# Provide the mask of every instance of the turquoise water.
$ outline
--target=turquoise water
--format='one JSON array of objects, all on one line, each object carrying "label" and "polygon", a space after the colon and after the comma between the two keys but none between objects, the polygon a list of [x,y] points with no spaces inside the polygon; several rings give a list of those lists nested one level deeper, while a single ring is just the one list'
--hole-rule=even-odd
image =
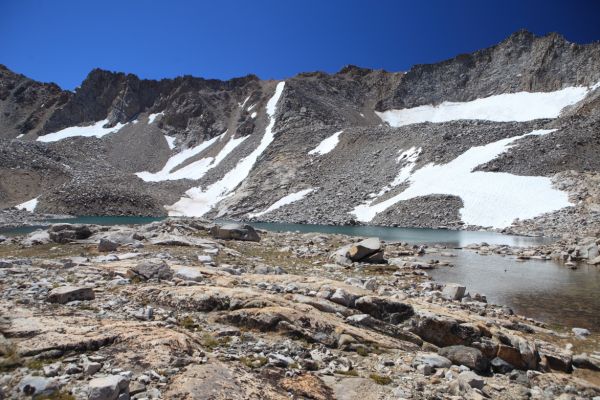
[{"label": "turquoise water", "polygon": [[461,247],[468,244],[486,242],[490,244],[504,244],[514,246],[530,246],[551,243],[555,239],[544,237],[531,237],[504,235],[498,233],[481,231],[458,231],[439,229],[411,228],[384,227],[378,226],[340,226],[280,223],[251,223],[254,227],[271,231],[282,231],[308,233],[313,232],[332,234],[342,234],[354,236],[377,237],[386,241],[407,242],[417,244],[442,244],[452,247]]},{"label": "turquoise water", "polygon": [[0,228],[0,233],[6,235],[18,235],[27,234],[39,229],[44,228],[56,223],[74,223],[104,225],[134,225],[151,223],[152,222],[161,220],[164,218],[150,217],[124,216],[81,216],[79,217],[49,220],[38,225],[14,228],[8,228],[4,229]]}]

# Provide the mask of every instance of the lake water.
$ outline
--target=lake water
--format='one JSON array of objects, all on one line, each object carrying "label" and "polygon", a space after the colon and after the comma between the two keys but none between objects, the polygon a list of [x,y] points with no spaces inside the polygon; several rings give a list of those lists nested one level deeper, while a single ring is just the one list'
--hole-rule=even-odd
[{"label": "lake water", "polygon": [[[483,256],[469,250],[455,250],[456,257],[448,258],[455,267],[442,267],[429,271],[430,275],[439,282],[453,282],[465,285],[468,291],[486,294],[489,302],[508,305],[517,313],[558,325],[584,327],[594,331],[600,331],[600,271],[598,267],[581,264],[577,270],[572,270],[554,261],[540,261],[534,260],[521,262],[512,257],[503,257],[495,255]],[[460,248],[472,243],[506,244],[513,246],[529,246],[552,242],[553,238],[510,236],[491,232],[475,231],[463,231],[365,226],[339,226],[265,223],[251,223],[257,228],[273,231],[286,231],[306,233],[313,232],[359,236],[374,236],[387,241],[398,241],[419,244],[443,244],[450,248]],[[121,224],[146,224],[161,218],[129,217],[76,217],[78,218],[51,221],[52,223],[61,222],[110,225]],[[25,227],[0,233],[9,234],[21,234],[30,232],[40,227]],[[433,254],[425,257],[441,258]]]}]

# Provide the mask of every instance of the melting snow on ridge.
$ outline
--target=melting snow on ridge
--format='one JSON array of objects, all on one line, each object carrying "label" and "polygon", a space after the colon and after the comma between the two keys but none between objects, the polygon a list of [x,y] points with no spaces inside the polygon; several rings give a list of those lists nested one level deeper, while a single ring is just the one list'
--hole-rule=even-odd
[{"label": "melting snow on ridge", "polygon": [[37,206],[38,202],[38,198],[35,198],[15,206],[18,209],[29,211],[29,212],[33,212]]},{"label": "melting snow on ridge", "polygon": [[145,181],[150,182],[185,179],[197,180],[201,178],[209,171],[218,165],[230,153],[248,137],[236,138],[231,138],[214,158],[212,157],[203,158],[193,162],[179,169],[175,170],[176,167],[182,164],[190,158],[200,153],[222,138],[223,134],[194,147],[183,151],[171,157],[160,172],[152,173],[147,171],[136,173],[136,175]]},{"label": "melting snow on ridge", "polygon": [[169,210],[169,215],[176,216],[201,216],[208,212],[218,203],[233,193],[234,189],[246,178],[258,158],[270,144],[274,138],[273,128],[275,123],[275,116],[277,104],[285,86],[285,82],[279,82],[277,86],[274,94],[267,103],[266,111],[270,120],[263,136],[258,146],[254,151],[244,158],[231,170],[225,174],[221,180],[210,185],[204,190],[200,187],[191,188],[185,193],[187,197],[183,197],[173,205],[165,207]]},{"label": "melting snow on ridge", "polygon": [[519,176],[507,173],[472,171],[476,167],[493,159],[507,150],[514,141],[528,135],[545,135],[555,130],[538,130],[524,135],[500,140],[483,146],[473,147],[450,162],[442,165],[429,164],[410,174],[409,180],[410,185],[406,190],[391,198],[376,204],[371,205],[373,201],[357,206],[352,212],[360,221],[369,222],[378,214],[400,201],[433,194],[445,194],[459,196],[463,202],[463,207],[460,212],[463,221],[467,224],[498,228],[509,226],[515,218],[525,219],[534,217],[543,213],[557,210],[571,205],[567,193],[554,189],[550,179],[545,177]]},{"label": "melting snow on ridge", "polygon": [[336,147],[339,142],[339,137],[343,131],[340,131],[335,133],[329,137],[320,142],[318,146],[312,150],[307,153],[310,155],[323,155],[328,153],[332,151]]},{"label": "melting snow on ridge", "polygon": [[86,126],[82,127],[78,126],[66,128],[65,129],[38,137],[37,141],[46,142],[53,142],[67,138],[80,136],[87,137],[95,137],[100,138],[106,135],[120,130],[126,124],[117,123],[114,127],[108,128],[103,128],[103,125],[107,124],[109,120],[105,119],[106,120],[99,121],[90,126]]},{"label": "melting snow on ridge", "polygon": [[316,189],[311,188],[303,190],[287,195],[282,198],[274,203],[263,211],[249,214],[250,218],[261,216],[265,214],[280,208],[281,207],[298,201],[303,199],[307,195],[314,191]]},{"label": "melting snow on ridge", "polygon": [[543,118],[557,118],[563,108],[581,101],[596,85],[592,88],[584,87],[569,87],[555,92],[524,92],[500,94],[467,102],[444,102],[437,106],[427,105],[412,108],[386,111],[376,113],[381,119],[393,127],[425,122],[442,122],[465,119],[478,120],[485,120],[501,122],[516,121],[526,121]]},{"label": "melting snow on ridge", "polygon": [[164,114],[164,112],[159,112],[161,113],[153,113],[148,116],[148,124],[152,124],[158,115],[159,116],[163,116]]}]

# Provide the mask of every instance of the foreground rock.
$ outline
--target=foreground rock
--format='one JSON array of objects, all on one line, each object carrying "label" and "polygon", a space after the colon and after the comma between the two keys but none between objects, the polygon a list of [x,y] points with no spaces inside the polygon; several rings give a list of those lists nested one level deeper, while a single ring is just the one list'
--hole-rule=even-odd
[{"label": "foreground rock", "polygon": [[51,290],[48,296],[48,301],[52,303],[56,303],[63,304],[73,301],[78,301],[93,300],[95,296],[93,289],[89,287],[64,286]]},{"label": "foreground rock", "polygon": [[[59,398],[96,399],[286,399],[291,398],[388,400],[400,398],[480,398],[507,399],[576,396],[590,399],[600,393],[593,383],[600,365],[594,330],[583,341],[580,330],[556,333],[541,324],[513,314],[504,307],[483,302],[477,294],[459,302],[443,295],[444,286],[434,282],[411,265],[355,263],[352,269],[330,263],[332,249],[355,244],[350,237],[334,235],[262,232],[261,242],[208,239],[210,223],[186,219],[170,219],[138,227],[89,227],[96,232],[90,239],[48,246],[25,246],[26,237],[0,244],[0,286],[0,387],[5,398],[16,398],[35,391]],[[384,251],[413,264],[415,254],[433,252],[431,248],[386,243]],[[97,255],[99,238],[112,238],[123,244],[109,255]],[[151,240],[169,237],[178,239],[159,246]]]},{"label": "foreground rock", "polygon": [[260,241],[260,237],[253,227],[251,225],[241,224],[226,224],[221,226],[215,225],[210,231],[212,237],[217,239],[249,241],[258,242]]}]

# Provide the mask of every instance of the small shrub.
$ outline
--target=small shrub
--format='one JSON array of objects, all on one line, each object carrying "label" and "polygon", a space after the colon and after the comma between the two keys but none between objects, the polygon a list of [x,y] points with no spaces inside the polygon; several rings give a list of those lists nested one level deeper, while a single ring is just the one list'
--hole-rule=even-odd
[{"label": "small shrub", "polygon": [[392,379],[390,377],[376,374],[372,373],[369,377],[376,383],[380,385],[387,385],[391,383],[392,383]]}]

